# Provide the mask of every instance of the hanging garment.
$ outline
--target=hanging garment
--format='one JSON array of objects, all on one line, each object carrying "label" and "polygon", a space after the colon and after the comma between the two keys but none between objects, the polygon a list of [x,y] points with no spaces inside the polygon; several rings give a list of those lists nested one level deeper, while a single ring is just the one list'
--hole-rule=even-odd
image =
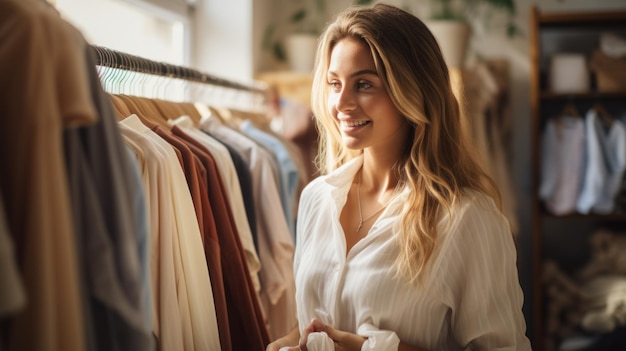
[{"label": "hanging garment", "polygon": [[542,137],[543,143],[541,175],[541,181],[539,189],[539,196],[545,203],[547,210],[556,215],[562,215],[575,212],[577,200],[581,189],[584,170],[585,127],[583,118],[565,115],[549,120],[546,124]]},{"label": "hanging garment", "polygon": [[89,304],[83,308],[91,308],[89,319],[93,328],[92,332],[97,350],[152,350],[151,324],[144,318],[150,314],[149,300],[142,300],[145,287],[149,285],[148,265],[139,258],[148,256],[147,233],[136,232],[138,227],[144,227],[145,214],[137,213],[134,207],[134,196],[141,196],[142,189],[133,184],[132,160],[128,158],[128,152],[119,131],[110,101],[102,89],[95,68],[95,61],[89,48],[85,42],[84,49],[89,70],[89,80],[93,101],[100,119],[94,124],[65,131],[64,138],[70,188],[73,201],[73,216],[76,223],[77,239],[83,242],[79,250],[85,282],[89,292]]},{"label": "hanging garment", "polygon": [[293,318],[294,314],[285,311],[277,305],[286,293],[287,301],[286,306],[295,306],[295,302],[291,303],[295,298],[291,291],[294,285],[293,266],[293,258],[294,246],[285,217],[281,211],[275,211],[276,208],[282,208],[279,192],[270,161],[271,155],[243,134],[225,125],[216,116],[203,116],[201,123],[201,128],[223,141],[229,144],[241,154],[248,165],[252,175],[259,244],[258,252],[262,267],[260,274],[260,278],[262,289],[260,296],[263,312],[268,322],[270,332],[273,337],[279,333],[274,334],[275,329],[272,325],[271,320],[273,315],[278,319]]},{"label": "hanging garment", "polygon": [[[216,220],[217,232],[221,253],[223,273],[230,327],[233,337],[231,341],[234,350],[262,349],[269,341],[263,317],[246,260],[245,254],[227,198],[217,164],[209,151],[179,128],[175,126],[172,129],[173,133],[188,141],[195,153],[205,165],[209,181],[209,197],[212,205],[213,215]],[[247,311],[244,315],[243,311]]]},{"label": "hanging garment", "polygon": [[609,127],[604,125],[595,109],[590,109],[585,116],[586,136],[585,171],[582,189],[577,202],[577,209],[580,213],[587,214],[591,212],[606,214],[613,212],[615,205],[615,198],[619,190],[626,168],[626,129],[620,120],[614,120]]},{"label": "hanging garment", "polygon": [[120,121],[119,127],[127,145],[132,148],[141,171],[148,212],[150,235],[151,261],[151,269],[153,324],[152,328],[158,347],[162,350],[184,350],[182,338],[182,327],[178,302],[179,287],[176,281],[184,279],[179,254],[180,250],[174,239],[176,230],[173,218],[172,195],[169,190],[169,178],[166,161],[158,148],[153,146],[150,140],[131,128],[126,126],[124,121]]},{"label": "hanging garment", "polygon": [[92,104],[82,43],[77,40],[74,30],[45,2],[33,0],[8,0],[0,2],[0,60],[1,78],[0,115],[4,119],[0,133],[0,162],[5,169],[0,180],[0,191],[4,201],[8,228],[15,246],[19,267],[27,298],[26,306],[9,321],[7,350],[84,350],[86,346],[74,230],[65,167],[62,136],[65,129],[93,123],[98,119]]},{"label": "hanging garment", "polygon": [[207,151],[213,157],[225,188],[224,191],[228,199],[228,203],[235,222],[237,232],[239,236],[246,255],[246,260],[255,289],[258,293],[260,289],[259,277],[258,276],[261,266],[251,229],[247,218],[242,189],[234,162],[227,147],[214,138],[198,129],[193,126],[193,122],[188,117],[184,116],[174,120],[170,120],[169,123],[177,128],[171,129],[175,134],[179,134],[198,147]]},{"label": "hanging garment", "polygon": [[[160,256],[152,262],[173,259],[174,263],[174,275],[169,277],[174,280],[153,288],[153,295],[162,294],[162,289],[175,288],[174,295],[160,298],[161,308],[165,306],[170,308],[171,317],[180,321],[180,329],[176,326],[171,330],[164,323],[177,322],[168,320],[161,315],[159,331],[169,333],[181,332],[182,350],[220,350],[218,327],[209,273],[205,258],[200,230],[196,217],[190,192],[179,159],[172,146],[147,127],[135,116],[131,116],[120,123],[124,135],[132,136],[135,141],[144,139],[144,146],[158,152],[164,161],[161,173],[156,176],[164,181],[159,184],[160,189],[155,193],[165,195],[154,199],[151,205],[164,206],[165,211],[154,213],[158,221],[167,225],[172,236],[172,253],[167,252],[165,257]],[[158,240],[156,245],[163,243],[167,238],[155,236],[152,240]],[[161,344],[161,350],[165,347],[181,347],[169,344],[165,345]],[[159,271],[159,266],[152,266],[155,272]],[[168,235],[168,231],[164,230],[161,234]],[[162,204],[163,200],[169,204]],[[172,287],[166,286],[172,283]],[[168,271],[172,268],[166,267]]]},{"label": "hanging garment", "polygon": [[507,77],[508,65],[495,61],[487,63],[480,63],[462,72],[460,76],[454,75],[456,83],[454,87],[460,88],[459,96],[463,103],[461,110],[465,132],[469,135],[485,170],[496,183],[499,189],[502,203],[502,210],[509,221],[513,235],[517,234],[519,227],[517,216],[517,199],[513,185],[510,161],[510,144],[512,135],[511,120],[506,101],[508,85]]},{"label": "hanging garment", "polygon": [[296,191],[298,190],[299,180],[298,170],[295,164],[286,148],[280,141],[269,134],[255,127],[250,120],[245,120],[240,125],[240,129],[247,135],[253,139],[269,148],[274,155],[278,162],[279,172],[279,179],[281,199],[286,220],[291,232],[293,241],[295,242],[295,214],[293,211],[296,207],[295,203],[296,199]]},{"label": "hanging garment", "polygon": [[[18,312],[25,306],[26,300],[23,283],[18,270],[13,243],[8,229],[2,197],[0,195],[0,319],[5,319]],[[0,338],[0,346],[2,341]]]}]

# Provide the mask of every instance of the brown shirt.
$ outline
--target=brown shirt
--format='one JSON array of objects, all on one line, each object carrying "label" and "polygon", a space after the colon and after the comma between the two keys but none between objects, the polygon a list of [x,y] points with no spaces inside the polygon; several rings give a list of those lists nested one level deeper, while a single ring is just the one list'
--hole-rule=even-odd
[{"label": "brown shirt", "polygon": [[0,162],[3,168],[0,178],[0,191],[5,203],[7,223],[16,247],[16,254],[27,296],[27,305],[10,323],[9,350],[83,350],[85,346],[81,300],[79,292],[76,250],[63,153],[62,132],[67,127],[93,123],[97,117],[90,98],[84,52],[84,41],[78,40],[75,30],[60,18],[57,13],[44,2],[32,0],[9,0],[0,2],[0,33],[3,33],[0,48],[0,113],[3,123],[0,133]]}]

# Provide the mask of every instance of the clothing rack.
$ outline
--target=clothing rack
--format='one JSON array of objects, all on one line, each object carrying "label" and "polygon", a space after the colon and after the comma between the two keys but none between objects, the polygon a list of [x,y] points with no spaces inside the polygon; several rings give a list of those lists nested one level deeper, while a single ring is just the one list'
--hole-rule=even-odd
[{"label": "clothing rack", "polygon": [[248,85],[222,78],[190,68],[152,60],[100,46],[91,45],[91,49],[95,52],[97,65],[107,67],[147,74],[161,76],[217,86],[264,95],[268,93],[266,87]]}]

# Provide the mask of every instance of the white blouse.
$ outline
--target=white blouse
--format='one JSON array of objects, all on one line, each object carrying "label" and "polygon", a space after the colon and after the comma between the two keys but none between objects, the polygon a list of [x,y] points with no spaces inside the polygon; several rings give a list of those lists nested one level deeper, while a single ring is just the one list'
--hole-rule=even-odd
[{"label": "white blouse", "polygon": [[392,225],[398,221],[403,194],[398,195],[375,222],[365,238],[356,243],[346,256],[346,242],[339,218],[354,176],[362,164],[362,157],[358,157],[327,176],[320,177],[308,184],[302,193],[298,216],[297,241],[294,263],[299,326],[302,330],[315,317],[337,329],[370,337],[363,349],[374,350],[397,350],[398,341],[430,350],[531,350],[530,342],[525,335],[526,326],[522,312],[523,294],[519,284],[516,263],[516,250],[508,223],[490,198],[475,192],[468,193],[455,208],[452,216],[444,216],[440,223],[438,241],[427,267],[423,287],[419,288],[394,275],[391,267],[399,252]]}]

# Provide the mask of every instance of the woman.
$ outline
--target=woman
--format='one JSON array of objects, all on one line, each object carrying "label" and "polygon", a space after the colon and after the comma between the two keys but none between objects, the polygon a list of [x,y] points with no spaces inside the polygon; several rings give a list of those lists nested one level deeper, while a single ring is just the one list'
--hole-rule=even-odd
[{"label": "woman", "polygon": [[498,197],[496,187],[476,161],[461,126],[459,107],[451,88],[448,71],[435,39],[424,24],[411,14],[391,6],[379,4],[369,8],[349,9],[327,28],[320,41],[313,85],[313,107],[321,137],[321,176],[310,183],[302,193],[298,218],[295,272],[299,326],[288,335],[268,345],[267,350],[464,350],[531,350],[525,334],[525,322],[521,311],[523,296],[518,280],[515,246],[508,223],[494,202]]}]

